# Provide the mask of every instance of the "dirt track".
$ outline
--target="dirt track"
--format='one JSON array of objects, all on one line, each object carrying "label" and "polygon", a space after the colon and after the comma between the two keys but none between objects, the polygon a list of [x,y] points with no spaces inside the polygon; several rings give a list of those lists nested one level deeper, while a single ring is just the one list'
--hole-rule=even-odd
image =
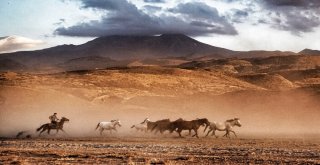
[{"label": "dirt track", "polygon": [[80,164],[211,164],[215,163],[230,164],[246,164],[250,163],[255,164],[320,164],[320,140],[286,139],[226,139],[204,138],[197,139],[188,137],[184,138],[165,137],[157,139],[153,138],[140,138],[136,137],[132,138],[105,137],[103,138],[70,138],[48,139],[44,138],[38,139],[19,140],[15,139],[2,139],[0,146],[1,155],[0,156],[0,164],[8,164],[12,163],[21,164],[64,164],[69,163]]}]

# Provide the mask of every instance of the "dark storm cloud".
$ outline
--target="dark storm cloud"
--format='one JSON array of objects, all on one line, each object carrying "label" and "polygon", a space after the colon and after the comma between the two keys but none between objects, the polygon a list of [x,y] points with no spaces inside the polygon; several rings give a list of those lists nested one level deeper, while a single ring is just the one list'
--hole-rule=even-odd
[{"label": "dark storm cloud", "polygon": [[286,6],[289,7],[287,6],[294,7],[304,7],[313,8],[320,7],[320,1],[318,0],[262,0],[263,2],[264,3],[270,6],[282,6],[282,7]]},{"label": "dark storm cloud", "polygon": [[213,7],[211,7],[203,3],[195,2],[191,3],[179,4],[176,8],[170,9],[170,11],[187,15],[193,18],[202,19],[209,19],[213,21],[216,20],[220,21],[224,19],[225,18],[220,17],[217,9]]},{"label": "dark storm cloud", "polygon": [[[93,37],[111,35],[150,35],[168,33],[181,33],[194,36],[203,35],[212,33],[230,35],[234,35],[238,33],[235,29],[225,18],[220,16],[217,10],[202,3],[195,3],[179,4],[176,8],[170,9],[169,13],[158,16],[146,14],[150,12],[144,12],[131,3],[125,0],[82,0],[83,8],[90,8],[102,10],[106,13],[100,20],[83,23],[79,23],[70,27],[60,27],[55,30],[55,34],[69,36],[88,36]],[[180,16],[173,16],[172,14],[177,14]]]},{"label": "dark storm cloud", "polygon": [[268,22],[275,28],[287,31],[291,31],[294,35],[299,35],[304,32],[312,32],[316,27],[320,26],[320,8],[319,10],[320,4],[320,0],[261,0],[261,5],[267,10],[271,11],[271,22]]},{"label": "dark storm cloud", "polygon": [[[241,0],[237,1],[233,0],[219,0],[226,3],[238,3],[243,5],[252,10],[248,10],[242,9],[232,13],[232,12],[228,14],[228,19],[232,22],[237,23],[241,23],[247,21],[251,21],[256,18],[250,16],[261,17],[256,20],[254,24],[267,24],[274,28],[279,29],[285,31],[289,31],[293,34],[297,35],[301,35],[302,33],[311,32],[315,30],[313,29],[320,26],[320,0]],[[257,15],[251,15],[258,9]]]},{"label": "dark storm cloud", "polygon": [[[194,24],[195,26],[194,22],[198,22],[197,25],[199,25],[203,24],[205,28],[210,29],[215,33],[226,34],[234,35],[238,33],[237,32],[233,26],[228,21],[225,17],[219,15],[219,13],[217,9],[213,7],[207,5],[203,3],[195,2],[191,2],[193,3],[188,3],[180,4],[176,7],[171,9],[169,9],[169,11],[177,14],[181,14],[180,17],[185,19],[186,20],[191,20],[193,26]],[[206,25],[211,25],[209,26]]]},{"label": "dark storm cloud", "polygon": [[232,22],[237,23],[241,23],[245,22],[245,21],[249,15],[249,12],[244,9],[244,10],[235,9],[231,9],[228,15],[228,17]]}]

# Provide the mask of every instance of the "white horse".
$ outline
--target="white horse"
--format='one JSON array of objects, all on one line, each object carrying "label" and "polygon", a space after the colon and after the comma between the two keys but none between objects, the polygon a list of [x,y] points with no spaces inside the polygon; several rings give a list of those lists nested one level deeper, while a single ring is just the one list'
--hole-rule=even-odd
[{"label": "white horse", "polygon": [[[238,118],[233,118],[235,119],[226,120],[226,121],[222,123],[216,122],[210,122],[209,130],[206,136],[208,136],[210,132],[212,132],[211,136],[215,135],[216,139],[218,136],[214,134],[216,130],[221,131],[226,131],[225,135],[222,135],[230,138],[230,132],[231,132],[237,137],[236,133],[231,129],[235,126],[241,127],[240,119]],[[206,130],[205,128],[204,133]]]},{"label": "white horse", "polygon": [[100,122],[98,123],[96,129],[95,129],[96,131],[99,127],[100,133],[101,136],[103,134],[101,133],[105,130],[109,130],[111,135],[112,131],[113,130],[117,131],[116,126],[119,125],[117,126],[121,127],[121,123],[120,120],[112,120],[109,122]]},{"label": "white horse", "polygon": [[143,122],[145,123],[141,123],[133,125],[131,128],[134,128],[138,131],[147,132],[147,122]]}]

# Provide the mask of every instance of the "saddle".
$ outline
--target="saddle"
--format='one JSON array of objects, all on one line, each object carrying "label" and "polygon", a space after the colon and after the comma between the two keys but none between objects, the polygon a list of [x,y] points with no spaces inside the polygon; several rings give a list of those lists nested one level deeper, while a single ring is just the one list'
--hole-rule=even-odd
[{"label": "saddle", "polygon": [[49,126],[53,128],[56,128],[58,123],[56,122],[52,122],[48,124],[50,125]]}]

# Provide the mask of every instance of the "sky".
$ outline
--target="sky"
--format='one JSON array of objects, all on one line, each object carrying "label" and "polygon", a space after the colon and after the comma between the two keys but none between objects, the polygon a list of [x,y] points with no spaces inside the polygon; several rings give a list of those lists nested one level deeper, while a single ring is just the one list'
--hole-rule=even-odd
[{"label": "sky", "polygon": [[0,53],[22,50],[30,50],[46,48],[64,44],[81,44],[100,36],[115,35],[157,35],[167,33],[182,33],[208,44],[233,50],[245,51],[250,50],[277,50],[298,52],[306,48],[320,50],[320,0],[314,0],[44,0],[0,0],[0,19],[2,23],[0,27]]}]

